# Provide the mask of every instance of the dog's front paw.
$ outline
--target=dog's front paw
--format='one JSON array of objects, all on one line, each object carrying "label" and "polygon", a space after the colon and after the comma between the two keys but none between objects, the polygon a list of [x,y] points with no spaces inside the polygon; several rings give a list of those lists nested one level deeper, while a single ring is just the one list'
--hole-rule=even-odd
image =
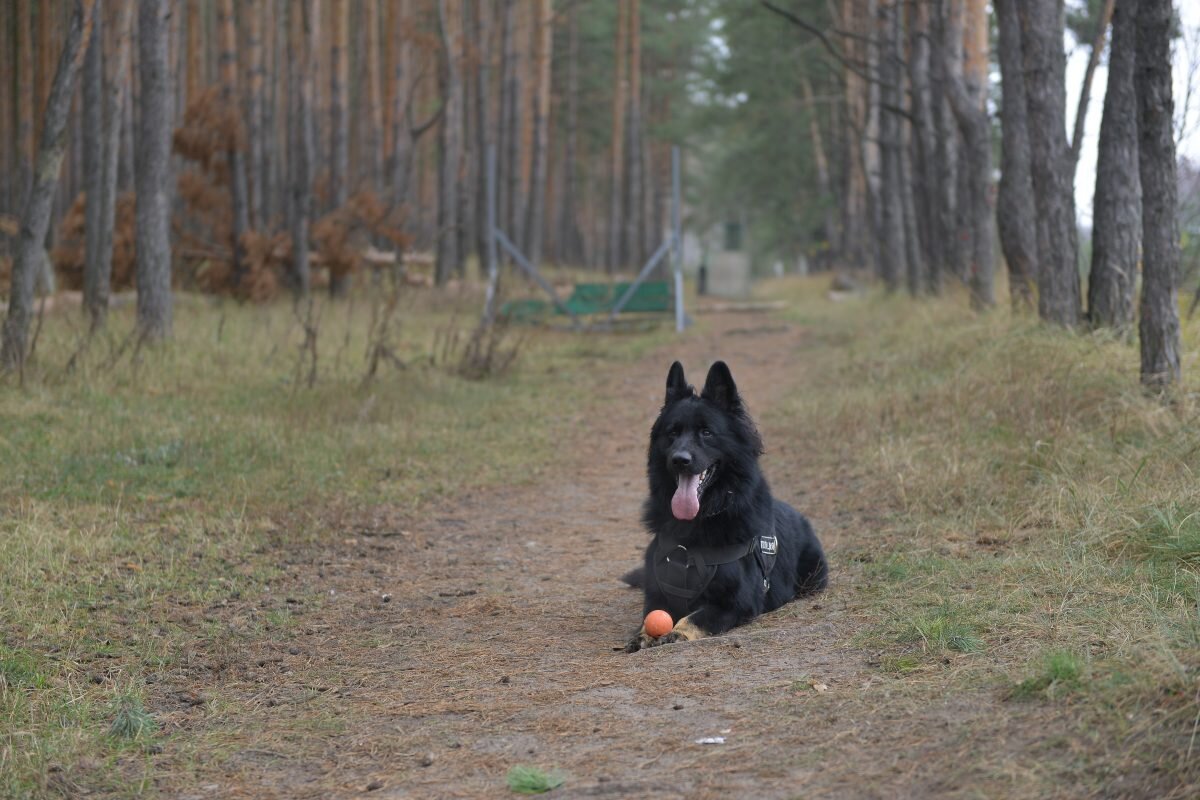
[{"label": "dog's front paw", "polygon": [[643,631],[642,631],[629,642],[625,647],[624,651],[627,653],[632,653],[658,644],[658,641],[651,637]]},{"label": "dog's front paw", "polygon": [[689,620],[685,618],[675,625],[672,631],[666,634],[656,641],[656,644],[669,644],[681,642],[692,641],[706,637],[707,633]]}]

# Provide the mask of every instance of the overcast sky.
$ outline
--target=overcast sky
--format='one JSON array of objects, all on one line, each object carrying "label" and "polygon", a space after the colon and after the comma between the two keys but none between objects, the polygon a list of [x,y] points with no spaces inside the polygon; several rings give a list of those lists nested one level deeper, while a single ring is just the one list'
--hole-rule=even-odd
[{"label": "overcast sky", "polygon": [[[1075,185],[1077,216],[1082,226],[1090,228],[1091,224],[1098,140],[1107,78],[1107,68],[1103,62],[1097,69],[1094,78]],[[1066,78],[1068,99],[1068,137],[1074,125],[1073,119],[1088,58],[1086,51],[1078,51],[1068,61]],[[1200,95],[1193,100],[1187,128],[1189,133],[1179,144],[1178,153],[1200,160],[1200,106]],[[1174,98],[1177,112],[1181,109],[1186,85],[1189,56],[1183,40],[1177,40],[1174,47]],[[1200,25],[1200,3],[1195,0],[1177,0],[1176,4],[1187,35],[1191,36]],[[1074,41],[1067,35],[1068,48],[1073,47]],[[1193,87],[1193,92],[1200,94],[1200,85]]]}]

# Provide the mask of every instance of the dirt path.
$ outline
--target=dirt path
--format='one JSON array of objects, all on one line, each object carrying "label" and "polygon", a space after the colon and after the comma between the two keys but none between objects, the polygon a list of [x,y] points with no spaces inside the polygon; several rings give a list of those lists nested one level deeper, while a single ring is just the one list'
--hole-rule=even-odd
[{"label": "dirt path", "polygon": [[[1006,727],[1032,721],[995,714],[995,697],[946,693],[933,684],[892,696],[889,682],[854,640],[863,623],[854,598],[863,573],[845,554],[871,540],[868,498],[856,497],[846,473],[806,471],[804,432],[761,427],[770,452],[766,467],[776,493],[810,515],[832,558],[832,589],[721,637],[626,655],[616,651],[639,625],[640,596],[616,578],[638,562],[647,537],[636,521],[643,493],[646,434],[659,404],[668,364],[678,356],[695,382],[716,357],[728,360],[753,413],[760,417],[789,391],[815,391],[804,370],[805,329],[760,317],[732,315],[710,321],[707,331],[622,369],[607,364],[592,374],[594,403],[573,414],[564,446],[575,464],[559,481],[474,495],[428,519],[413,520],[386,508],[348,514],[325,550],[298,554],[285,582],[271,589],[287,613],[276,613],[273,639],[249,638],[239,653],[195,653],[189,678],[217,704],[235,705],[246,725],[246,746],[223,759],[220,779],[190,792],[195,796],[505,797],[504,773],[517,762],[562,770],[569,777],[555,797],[916,797],[965,795],[1019,780],[1041,735],[1010,752]],[[204,708],[165,686],[173,727],[202,735],[206,724]],[[696,739],[721,736],[725,744],[696,744]]]}]

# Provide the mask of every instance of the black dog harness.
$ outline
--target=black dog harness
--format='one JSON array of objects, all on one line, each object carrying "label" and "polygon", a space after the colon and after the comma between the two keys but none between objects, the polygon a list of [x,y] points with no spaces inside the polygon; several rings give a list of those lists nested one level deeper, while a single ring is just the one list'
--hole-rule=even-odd
[{"label": "black dog harness", "polygon": [[752,537],[750,541],[720,547],[702,546],[686,546],[676,540],[661,534],[657,535],[654,559],[654,576],[660,590],[667,595],[670,612],[677,621],[686,615],[689,604],[704,591],[713,578],[719,565],[738,561],[753,552],[762,573],[763,593],[770,589],[770,574],[777,555],[778,543],[773,523],[769,533]]}]

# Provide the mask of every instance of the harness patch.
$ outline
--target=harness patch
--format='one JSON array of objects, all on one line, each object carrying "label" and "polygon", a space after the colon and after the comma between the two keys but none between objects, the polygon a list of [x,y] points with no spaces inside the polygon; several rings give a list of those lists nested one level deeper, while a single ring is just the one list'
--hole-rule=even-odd
[{"label": "harness patch", "polygon": [[762,553],[767,556],[776,556],[778,543],[777,537],[773,535],[760,536],[759,541],[759,546]]}]

